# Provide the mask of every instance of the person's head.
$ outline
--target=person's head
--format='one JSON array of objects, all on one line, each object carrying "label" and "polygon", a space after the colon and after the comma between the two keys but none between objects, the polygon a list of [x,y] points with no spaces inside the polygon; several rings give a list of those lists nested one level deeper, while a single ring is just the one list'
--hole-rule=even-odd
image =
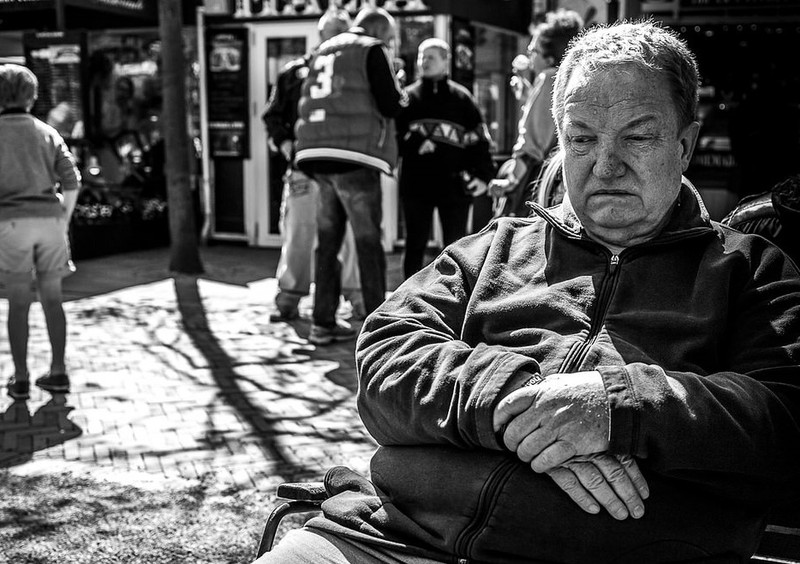
[{"label": "person's head", "polygon": [[437,38],[430,38],[423,41],[418,48],[418,55],[417,64],[423,77],[435,79],[445,76],[449,73],[451,52],[450,47],[445,41]]},{"label": "person's head", "polygon": [[13,109],[20,108],[29,111],[35,102],[38,95],[38,80],[33,72],[21,65],[13,64],[12,63],[0,65],[0,108],[5,109]]},{"label": "person's head", "polygon": [[530,61],[530,68],[536,75],[547,68],[558,67],[571,40],[578,35],[583,26],[583,20],[577,12],[570,10],[560,9],[555,11],[547,13],[544,21],[535,26],[532,33],[532,38],[528,46],[528,54]]},{"label": "person's head", "polygon": [[357,15],[354,22],[354,26],[362,28],[368,36],[377,38],[391,48],[395,42],[396,26],[394,18],[383,8],[365,7]]},{"label": "person's head", "polygon": [[552,107],[560,145],[564,152],[564,176],[569,200],[589,236],[614,247],[629,246],[655,237],[666,223],[680,191],[682,174],[688,168],[700,125],[695,120],[699,77],[694,57],[678,36],[650,21],[595,27],[582,33],[570,46],[556,74]]},{"label": "person's head", "polygon": [[339,8],[334,8],[326,11],[320,18],[317,26],[320,38],[323,42],[347,30],[352,24],[351,19],[347,11]]}]

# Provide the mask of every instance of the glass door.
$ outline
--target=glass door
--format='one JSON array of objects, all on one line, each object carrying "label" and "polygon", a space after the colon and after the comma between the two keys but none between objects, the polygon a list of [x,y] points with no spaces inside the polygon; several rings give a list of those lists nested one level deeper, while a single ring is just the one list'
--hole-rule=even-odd
[{"label": "glass door", "polygon": [[286,169],[287,163],[280,153],[269,141],[265,127],[261,117],[266,107],[270,94],[278,76],[287,63],[304,55],[318,44],[317,19],[305,21],[275,21],[251,24],[251,59],[250,87],[252,104],[251,113],[251,157],[245,164],[245,209],[248,237],[250,245],[276,247],[280,246],[279,221],[282,187],[282,177]]}]

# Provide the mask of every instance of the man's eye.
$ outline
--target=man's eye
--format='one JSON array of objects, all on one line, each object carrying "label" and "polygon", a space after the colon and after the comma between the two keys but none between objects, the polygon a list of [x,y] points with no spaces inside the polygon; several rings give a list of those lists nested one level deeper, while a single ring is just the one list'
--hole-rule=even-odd
[{"label": "man's eye", "polygon": [[572,136],[568,138],[568,139],[571,144],[576,145],[584,145],[591,142],[591,137],[587,136]]}]

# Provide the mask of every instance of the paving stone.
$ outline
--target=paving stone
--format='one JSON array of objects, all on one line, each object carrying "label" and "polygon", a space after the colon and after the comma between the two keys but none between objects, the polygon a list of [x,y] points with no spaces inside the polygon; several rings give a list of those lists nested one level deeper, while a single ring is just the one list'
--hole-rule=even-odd
[{"label": "paving stone", "polygon": [[[330,465],[343,464],[365,473],[375,445],[359,420],[355,405],[356,381],[352,342],[321,348],[308,344],[310,297],[300,303],[305,318],[293,323],[269,322],[277,285],[274,276],[278,250],[214,245],[200,250],[210,276],[173,278],[167,270],[167,248],[78,262],[78,273],[65,280],[65,309],[68,321],[68,360],[73,390],[59,403],[49,394],[34,388],[29,402],[13,402],[0,392],[0,466],[20,474],[42,474],[69,471],[148,484],[158,477],[164,483],[177,479],[211,479],[219,486],[271,492],[283,480],[320,479]],[[42,311],[36,303],[31,310],[30,373],[43,374],[48,370],[49,346]],[[3,377],[12,371],[7,340],[0,340],[0,367]],[[400,256],[389,255],[391,287],[399,285]],[[7,302],[0,286],[0,321],[6,318]]]}]

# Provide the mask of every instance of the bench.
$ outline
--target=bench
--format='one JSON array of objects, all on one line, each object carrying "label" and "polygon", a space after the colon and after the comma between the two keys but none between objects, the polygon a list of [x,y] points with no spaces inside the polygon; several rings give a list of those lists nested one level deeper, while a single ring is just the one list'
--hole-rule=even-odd
[{"label": "bench", "polygon": [[[774,511],[767,526],[756,554],[750,559],[750,564],[800,564],[800,507],[792,504]],[[260,556],[271,549],[280,523],[286,517],[293,514],[319,511],[321,503],[328,497],[322,482],[307,482],[305,483],[285,483],[278,486],[277,495],[282,501],[273,510],[267,520],[256,556]]]}]

